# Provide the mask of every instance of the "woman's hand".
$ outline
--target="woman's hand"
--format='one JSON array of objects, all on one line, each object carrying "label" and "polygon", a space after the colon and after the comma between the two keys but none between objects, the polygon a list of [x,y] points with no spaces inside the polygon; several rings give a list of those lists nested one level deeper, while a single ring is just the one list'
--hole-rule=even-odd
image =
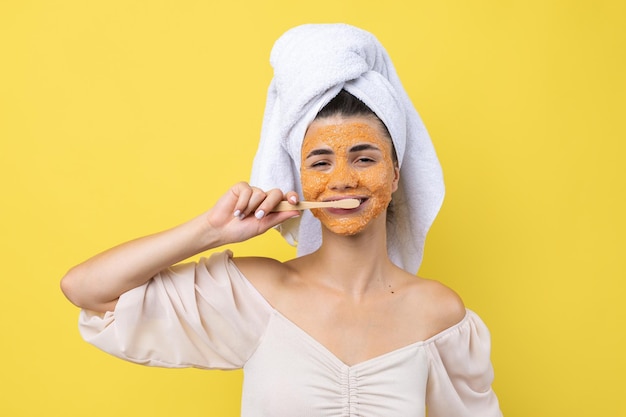
[{"label": "woman's hand", "polygon": [[219,234],[211,239],[216,246],[231,243],[244,241],[260,234],[290,218],[300,215],[299,211],[271,212],[281,201],[286,200],[293,204],[298,203],[298,194],[293,191],[283,194],[281,190],[275,189],[264,191],[259,188],[251,186],[243,181],[236,184],[225,194],[220,198],[213,208],[206,213],[206,217],[210,232]]}]

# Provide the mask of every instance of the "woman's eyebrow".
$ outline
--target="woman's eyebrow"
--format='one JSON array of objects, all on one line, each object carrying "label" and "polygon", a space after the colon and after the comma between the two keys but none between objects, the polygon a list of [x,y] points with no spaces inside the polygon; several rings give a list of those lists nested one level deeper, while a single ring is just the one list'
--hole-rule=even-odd
[{"label": "woman's eyebrow", "polygon": [[329,149],[319,148],[320,149],[315,149],[310,152],[306,157],[305,159],[313,156],[322,155],[332,155],[333,153],[333,151]]},{"label": "woman's eyebrow", "polygon": [[380,150],[377,146],[370,144],[365,143],[367,144],[359,144],[354,146],[349,149],[349,152],[357,152],[365,150],[375,150],[380,151]]}]

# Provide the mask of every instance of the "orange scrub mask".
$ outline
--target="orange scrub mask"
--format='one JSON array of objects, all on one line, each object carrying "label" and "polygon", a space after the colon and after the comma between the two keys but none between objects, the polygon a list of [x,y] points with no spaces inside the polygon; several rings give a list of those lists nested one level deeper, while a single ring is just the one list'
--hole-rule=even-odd
[{"label": "orange scrub mask", "polygon": [[363,230],[370,222],[386,210],[391,200],[392,193],[397,189],[399,173],[391,157],[392,150],[391,140],[383,133],[378,121],[367,117],[355,117],[347,118],[331,117],[316,120],[310,125],[303,142],[301,167],[300,171],[303,194],[307,201],[321,201],[345,198],[357,198],[363,201],[359,207],[350,210],[334,209],[313,209],[313,213],[326,228],[337,234],[344,235],[353,235]]}]

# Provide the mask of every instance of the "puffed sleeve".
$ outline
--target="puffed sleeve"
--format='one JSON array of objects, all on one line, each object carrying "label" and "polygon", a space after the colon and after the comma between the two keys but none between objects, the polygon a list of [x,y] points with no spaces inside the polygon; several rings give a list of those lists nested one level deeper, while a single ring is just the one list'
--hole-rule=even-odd
[{"label": "puffed sleeve", "polygon": [[115,356],[129,361],[146,365],[166,367],[191,367],[219,369],[240,369],[256,348],[269,321],[271,307],[242,275],[232,262],[230,251],[213,254],[209,259],[203,258],[197,263],[189,263],[174,266],[160,273],[144,285],[129,291],[121,296],[113,312],[99,314],[84,310],[80,312],[79,327],[82,336],[86,341]]},{"label": "puffed sleeve", "polygon": [[491,386],[494,378],[494,373],[490,358],[491,341],[488,329],[482,321],[474,312],[467,310],[466,316],[460,323],[437,336],[427,345],[429,360],[429,372],[426,401],[429,417],[498,417],[502,416],[497,398]]}]

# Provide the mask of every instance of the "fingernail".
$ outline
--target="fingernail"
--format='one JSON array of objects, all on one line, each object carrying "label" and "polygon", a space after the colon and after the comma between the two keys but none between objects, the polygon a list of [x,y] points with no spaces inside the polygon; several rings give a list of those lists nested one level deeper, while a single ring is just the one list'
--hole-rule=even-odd
[{"label": "fingernail", "polygon": [[289,199],[289,202],[293,204],[296,204],[297,202],[297,200],[295,196],[291,196]]},{"label": "fingernail", "polygon": [[262,219],[265,213],[263,210],[259,210],[255,213],[255,217],[260,220],[261,219]]},{"label": "fingernail", "polygon": [[239,210],[235,210],[234,214],[232,215],[235,217],[239,217],[241,215],[241,211]]}]

